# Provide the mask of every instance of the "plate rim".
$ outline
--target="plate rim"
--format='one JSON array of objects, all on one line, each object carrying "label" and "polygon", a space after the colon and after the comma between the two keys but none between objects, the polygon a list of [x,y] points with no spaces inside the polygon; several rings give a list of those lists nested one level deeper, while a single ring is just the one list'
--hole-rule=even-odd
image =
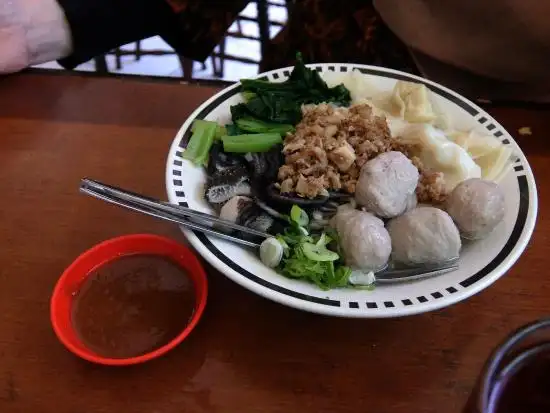
[{"label": "plate rim", "polygon": [[[205,259],[219,271],[236,283],[263,297],[287,306],[314,313],[351,318],[384,318],[406,316],[432,311],[456,304],[484,290],[501,277],[513,266],[525,249],[531,238],[536,222],[538,210],[538,195],[533,173],[527,159],[514,139],[493,117],[473,102],[457,93],[436,82],[411,74],[392,69],[375,66],[351,63],[315,63],[305,65],[318,71],[329,71],[350,72],[357,69],[365,74],[385,77],[393,79],[419,82],[425,84],[431,91],[464,109],[479,123],[485,127],[489,125],[493,126],[489,133],[502,140],[514,143],[525,175],[515,175],[518,179],[520,202],[518,209],[518,218],[524,201],[528,204],[524,219],[514,244],[508,247],[519,221],[517,217],[512,231],[506,243],[496,257],[475,274],[456,284],[461,284],[480,273],[485,272],[478,280],[474,280],[459,291],[453,287],[445,288],[450,295],[442,295],[439,291],[432,293],[433,299],[401,307],[390,306],[362,307],[351,307],[351,303],[336,301],[339,306],[315,302],[328,300],[319,296],[307,296],[318,300],[309,301],[295,296],[305,295],[274,284],[255,274],[250,273],[233,262],[213,245],[206,236],[181,228],[189,242],[199,253]],[[172,142],[166,163],[165,182],[169,203],[181,204],[178,190],[173,172],[175,167],[182,166],[176,155],[181,152],[180,145],[192,121],[203,112],[209,112],[220,104],[216,102],[222,97],[224,101],[240,90],[240,83],[236,82],[220,91],[198,106],[182,124]],[[258,74],[255,78],[261,78],[288,76],[293,67],[286,67]],[[223,262],[227,260],[262,282],[255,281]],[[524,185],[529,197],[524,198],[519,177],[524,177]],[[506,250],[506,257],[499,259],[499,255]],[[265,287],[265,282],[279,288]],[[494,268],[487,269],[498,259]],[[281,294],[280,289],[288,291]],[[219,257],[216,251],[224,257]],[[207,244],[211,245],[213,252]]]}]

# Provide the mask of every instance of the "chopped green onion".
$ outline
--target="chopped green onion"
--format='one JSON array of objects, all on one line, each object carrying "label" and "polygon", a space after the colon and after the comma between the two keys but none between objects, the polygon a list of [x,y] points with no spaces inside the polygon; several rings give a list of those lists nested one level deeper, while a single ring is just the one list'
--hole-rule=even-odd
[{"label": "chopped green onion", "polygon": [[261,243],[260,248],[260,257],[262,262],[267,266],[271,268],[278,266],[281,261],[284,252],[284,248],[282,244],[275,238],[271,237],[266,239]]},{"label": "chopped green onion", "polygon": [[218,125],[216,122],[208,121],[199,119],[194,121],[191,130],[193,132],[186,149],[183,153],[183,158],[191,161],[197,165],[206,164],[211,146],[212,146]]},{"label": "chopped green onion", "polygon": [[293,205],[290,212],[290,216],[291,220],[297,224],[298,226],[303,227],[307,226],[309,223],[309,218],[306,212],[297,205]]},{"label": "chopped green onion", "polygon": [[[283,234],[279,234],[273,239],[282,249],[282,258],[277,267],[277,271],[288,278],[299,279],[313,283],[323,290],[350,286],[350,277],[352,270],[348,267],[343,265],[340,254],[327,248],[329,244],[334,248],[339,248],[337,235],[329,235],[324,232],[320,235],[310,234],[304,227],[310,222],[307,213],[295,204],[291,209],[289,216],[289,226],[285,228]],[[266,260],[265,256],[262,261]]]},{"label": "chopped green onion", "polygon": [[309,259],[315,261],[335,261],[339,259],[339,255],[335,252],[328,250],[324,245],[320,245],[309,243],[303,243],[302,247],[304,255]]},{"label": "chopped green onion", "polygon": [[270,150],[272,146],[283,142],[279,133],[263,133],[261,134],[247,134],[232,136],[226,135],[221,138],[225,152],[241,153],[254,152],[266,152]]}]

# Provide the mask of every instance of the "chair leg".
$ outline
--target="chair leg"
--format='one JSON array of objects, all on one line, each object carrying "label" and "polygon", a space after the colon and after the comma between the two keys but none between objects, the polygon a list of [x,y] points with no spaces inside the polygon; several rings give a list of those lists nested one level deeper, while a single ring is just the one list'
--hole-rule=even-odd
[{"label": "chair leg", "polygon": [[292,11],[294,0],[285,0],[285,3],[287,11],[287,20],[289,19]]},{"label": "chair leg", "polygon": [[236,21],[237,29],[237,33],[241,35],[243,35],[242,23],[238,15]]},{"label": "chair leg", "polygon": [[101,73],[103,74],[108,73],[108,68],[105,55],[104,55],[99,56],[94,58],[94,62],[96,70],[96,72]]},{"label": "chair leg", "polygon": [[116,69],[119,70],[122,68],[121,60],[121,56],[120,49],[118,48],[116,48],[114,52],[115,57]]},{"label": "chair leg", "polygon": [[142,56],[141,42],[139,39],[136,43],[135,50],[135,60],[138,61],[140,60]]},{"label": "chair leg", "polygon": [[268,43],[270,38],[267,0],[257,0],[258,20],[261,49],[262,57],[266,56],[266,52]]},{"label": "chair leg", "polygon": [[226,48],[226,37],[224,37],[221,42],[219,46],[220,53],[219,54],[219,67],[217,70],[214,66],[214,75],[220,79],[224,77],[225,54]]},{"label": "chair leg", "polygon": [[177,55],[181,65],[183,74],[183,79],[186,81],[191,81],[193,78],[193,65],[194,61],[191,59],[186,58],[180,55]]}]

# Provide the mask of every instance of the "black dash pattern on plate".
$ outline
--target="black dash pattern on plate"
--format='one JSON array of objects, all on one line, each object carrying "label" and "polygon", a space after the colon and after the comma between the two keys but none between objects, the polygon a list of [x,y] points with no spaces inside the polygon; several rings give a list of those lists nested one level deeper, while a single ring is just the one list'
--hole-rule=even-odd
[{"label": "black dash pattern on plate", "polygon": [[354,301],[350,301],[352,302],[349,302],[349,308],[358,309],[359,307],[359,303]]},{"label": "black dash pattern on plate", "polygon": [[177,186],[182,186],[182,181],[180,180],[174,179],[173,182],[174,185]]},{"label": "black dash pattern on plate", "polygon": [[487,122],[488,119],[486,117],[482,117],[478,119],[478,122],[482,124],[485,124],[483,123]]},{"label": "black dash pattern on plate", "polygon": [[366,302],[366,305],[368,309],[374,309],[378,308],[378,306],[376,302]]},{"label": "black dash pattern on plate", "polygon": [[402,301],[403,305],[408,306],[413,305],[413,302],[409,299],[405,299],[403,300]]},{"label": "black dash pattern on plate", "polygon": [[178,159],[177,159],[175,160],[174,161],[174,165],[177,166],[182,166],[182,161]]},{"label": "black dash pattern on plate", "polygon": [[496,128],[497,127],[493,124],[490,124],[485,127],[490,131]]},{"label": "black dash pattern on plate", "polygon": [[438,299],[444,297],[442,296],[444,295],[439,292],[435,292],[431,294],[433,298]]},{"label": "black dash pattern on plate", "polygon": [[386,301],[385,300],[384,305],[387,308],[391,308],[395,307],[394,303],[391,301]]},{"label": "black dash pattern on plate", "polygon": [[424,303],[428,301],[428,299],[424,296],[421,296],[417,297],[417,299],[420,303]]},{"label": "black dash pattern on plate", "polygon": [[452,294],[456,293],[458,290],[454,287],[449,287],[445,289],[447,290],[447,291]]}]

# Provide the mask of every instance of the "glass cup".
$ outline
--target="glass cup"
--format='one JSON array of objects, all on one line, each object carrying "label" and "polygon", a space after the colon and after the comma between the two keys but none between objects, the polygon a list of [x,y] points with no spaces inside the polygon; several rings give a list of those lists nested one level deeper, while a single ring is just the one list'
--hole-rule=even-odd
[{"label": "glass cup", "polygon": [[494,350],[477,381],[476,385],[465,408],[463,413],[550,413],[550,319],[543,319],[518,329]]}]

